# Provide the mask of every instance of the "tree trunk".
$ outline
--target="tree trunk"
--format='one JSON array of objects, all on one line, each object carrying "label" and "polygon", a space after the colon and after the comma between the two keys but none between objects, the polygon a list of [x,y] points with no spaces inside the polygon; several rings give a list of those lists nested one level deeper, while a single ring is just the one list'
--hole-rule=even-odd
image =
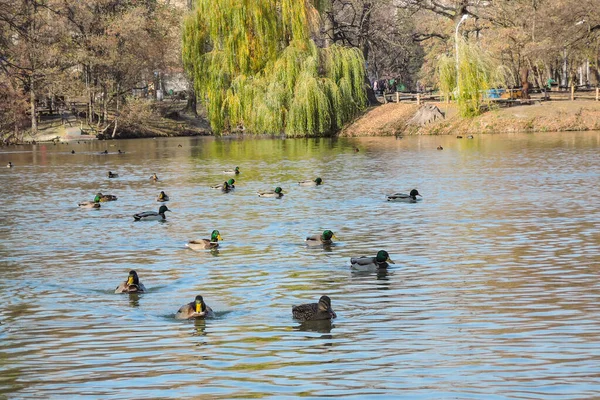
[{"label": "tree trunk", "polygon": [[[359,47],[363,55],[365,62],[368,60],[370,47],[368,42],[370,29],[370,22],[373,6],[373,2],[365,2],[363,5],[360,27],[359,38]],[[380,103],[377,99],[374,91],[369,80],[365,65],[365,74],[364,85],[366,90],[368,103],[372,106],[375,105],[379,105]]]},{"label": "tree trunk", "polygon": [[117,92],[116,101],[116,108],[114,125],[112,135],[113,140],[117,135],[117,128],[119,115],[120,97],[120,84],[118,81],[117,86],[116,94]]},{"label": "tree trunk", "polygon": [[523,66],[521,69],[520,73],[522,90],[521,95],[521,99],[528,99],[530,98],[529,93],[529,84],[528,80],[529,70],[527,67]]},{"label": "tree trunk", "polygon": [[197,98],[196,93],[193,86],[193,83],[189,82],[189,87],[187,91],[187,103],[186,107],[184,111],[187,113],[193,114],[195,118],[196,117],[198,116],[197,109]]},{"label": "tree trunk", "polygon": [[38,130],[37,116],[36,101],[36,97],[34,83],[34,77],[32,76],[30,80],[30,96],[31,118],[31,132],[32,136],[37,134]]},{"label": "tree trunk", "polygon": [[102,85],[103,91],[103,102],[102,107],[103,105],[103,113],[102,122],[106,124],[108,121],[108,99],[107,86],[108,85],[104,84]]}]

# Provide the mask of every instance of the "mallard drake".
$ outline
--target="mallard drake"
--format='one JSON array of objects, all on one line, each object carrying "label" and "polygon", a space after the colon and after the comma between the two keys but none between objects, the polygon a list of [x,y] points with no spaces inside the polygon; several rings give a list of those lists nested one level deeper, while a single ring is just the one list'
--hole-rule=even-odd
[{"label": "mallard drake", "polygon": [[317,186],[321,185],[323,181],[322,180],[320,177],[318,177],[314,180],[304,180],[297,183],[301,186]]},{"label": "mallard drake", "polygon": [[90,209],[94,208],[96,209],[101,207],[100,203],[96,201],[86,201],[78,203],[78,206],[82,208],[90,208]]},{"label": "mallard drake", "polygon": [[12,162],[9,161],[7,165],[7,168],[12,168],[13,166]]},{"label": "mallard drake", "polygon": [[172,211],[168,209],[166,205],[161,205],[158,211],[159,212],[154,212],[150,211],[138,213],[133,215],[133,216],[136,221],[143,220],[159,220],[163,221],[166,220],[165,212],[168,211]]},{"label": "mallard drake", "polygon": [[305,239],[305,241],[308,246],[331,245],[332,243],[332,238],[337,239],[337,238],[334,233],[330,230],[325,230],[322,234],[309,236]]},{"label": "mallard drake", "polygon": [[219,245],[218,241],[222,239],[218,230],[213,230],[211,235],[211,239],[204,239],[192,240],[185,245],[192,250],[213,249],[218,247]]},{"label": "mallard drake", "polygon": [[351,258],[351,268],[357,270],[362,271],[366,271],[375,269],[386,268],[388,267],[388,263],[394,264],[394,262],[389,258],[389,254],[384,250],[380,250],[375,257],[359,257]]},{"label": "mallard drake", "polygon": [[409,194],[401,193],[397,193],[390,195],[387,196],[387,201],[397,202],[416,203],[416,202],[422,200],[417,198],[416,196],[422,197],[417,190],[418,189],[412,189]]},{"label": "mallard drake", "polygon": [[116,173],[112,173],[110,170],[108,173],[108,178],[117,178],[119,175]]},{"label": "mallard drake", "polygon": [[101,202],[116,201],[117,199],[117,197],[113,195],[107,194],[109,195],[103,195],[102,193],[98,193],[96,196],[95,201]]},{"label": "mallard drake", "polygon": [[282,189],[281,187],[277,187],[272,191],[268,191],[258,192],[258,196],[260,197],[275,198],[279,198],[283,197]]},{"label": "mallard drake", "polygon": [[224,170],[223,173],[231,175],[235,175],[240,174],[240,172],[239,167],[236,166],[234,170]]},{"label": "mallard drake", "polygon": [[337,317],[336,313],[332,310],[331,305],[331,299],[327,296],[321,296],[318,303],[314,303],[304,304],[297,306],[292,306],[292,313],[294,318],[300,321],[327,320],[335,318]]},{"label": "mallard drake", "polygon": [[229,191],[233,189],[235,189],[235,184],[234,186],[235,180],[234,178],[228,180],[228,181],[218,185],[211,186],[212,189],[219,189],[223,191]]},{"label": "mallard drake", "polygon": [[175,318],[180,319],[203,318],[207,318],[214,317],[214,313],[212,309],[205,303],[202,296],[196,296],[194,301],[180,307],[175,316]]},{"label": "mallard drake", "polygon": [[137,274],[135,270],[131,270],[129,273],[128,278],[123,282],[115,289],[115,293],[139,293],[146,292],[145,286],[140,282]]},{"label": "mallard drake", "polygon": [[169,196],[163,191],[161,191],[159,195],[157,197],[156,201],[160,202],[164,202],[169,201]]},{"label": "mallard drake", "polygon": [[150,181],[151,180],[155,182],[159,180],[159,178],[158,178],[156,173],[155,173],[150,177]]}]

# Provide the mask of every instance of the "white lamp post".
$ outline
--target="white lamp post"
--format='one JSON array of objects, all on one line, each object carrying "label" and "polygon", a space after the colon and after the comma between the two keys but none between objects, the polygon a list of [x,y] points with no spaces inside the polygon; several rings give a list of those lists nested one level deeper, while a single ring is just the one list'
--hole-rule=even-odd
[{"label": "white lamp post", "polygon": [[457,99],[460,95],[459,86],[459,45],[458,38],[459,28],[461,24],[462,23],[468,18],[468,14],[463,14],[456,26],[455,33],[455,38],[456,72],[456,81]]}]

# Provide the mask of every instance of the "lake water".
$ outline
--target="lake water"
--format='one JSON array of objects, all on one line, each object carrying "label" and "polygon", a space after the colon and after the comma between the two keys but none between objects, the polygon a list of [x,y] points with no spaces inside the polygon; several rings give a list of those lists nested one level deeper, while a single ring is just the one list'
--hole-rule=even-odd
[{"label": "lake water", "polygon": [[[449,137],[257,140],[178,138],[10,147],[0,150],[2,201],[0,213],[0,398],[86,398],[389,397],[417,399],[588,399],[600,396],[600,211],[597,197],[600,184],[600,132],[477,136],[473,139]],[[291,318],[291,305],[317,301],[322,294],[329,295],[338,317],[333,323],[301,324]],[[348,264],[351,256],[373,255],[384,248],[395,262],[388,271],[352,273]],[[195,321],[175,320],[174,313],[199,293],[216,312],[216,319]],[[133,213],[159,209],[155,198],[162,189],[169,195],[167,222],[133,222]],[[112,293],[134,268],[149,292],[132,296]],[[192,251],[184,246],[191,239],[208,237],[217,228],[224,240],[217,251]],[[304,237],[331,228],[339,239],[331,248],[305,248]],[[388,203],[384,194],[415,188],[424,196],[418,204]],[[118,201],[103,204],[100,210],[78,209],[77,202],[92,199],[97,191],[118,196]],[[221,171],[240,166],[233,193],[224,194],[208,188],[229,178]],[[286,194],[281,200],[258,198],[256,191],[281,186]],[[320,176],[325,184],[319,188],[299,187],[297,181]],[[108,170],[120,174],[118,179],[107,179]],[[153,172],[161,179],[155,183],[149,179]],[[15,168],[3,168],[11,160]]]}]

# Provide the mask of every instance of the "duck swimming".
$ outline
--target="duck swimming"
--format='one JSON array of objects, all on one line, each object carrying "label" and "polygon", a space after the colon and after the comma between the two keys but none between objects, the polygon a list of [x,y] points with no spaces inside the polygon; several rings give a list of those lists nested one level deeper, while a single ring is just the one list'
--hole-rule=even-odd
[{"label": "duck swimming", "polygon": [[7,168],[12,168],[13,166],[12,162],[9,161],[7,165]]},{"label": "duck swimming", "polygon": [[321,185],[323,181],[322,180],[320,177],[318,177],[314,180],[304,180],[297,183],[301,186],[317,186]]},{"label": "duck swimming", "polygon": [[213,230],[211,235],[211,239],[204,239],[192,240],[185,245],[192,250],[213,249],[217,248],[219,245],[218,241],[222,239],[218,230]]},{"label": "duck swimming", "polygon": [[310,303],[292,307],[292,313],[294,318],[300,321],[329,320],[338,317],[331,307],[331,299],[327,296],[321,296],[318,303]]},{"label": "duck swimming", "polygon": [[443,148],[441,145],[437,147],[437,150],[443,150]]},{"label": "duck swimming", "polygon": [[112,173],[110,170],[108,173],[108,178],[117,178],[119,175],[116,173]]},{"label": "duck swimming", "polygon": [[164,202],[169,201],[169,196],[163,191],[161,191],[159,195],[157,197],[156,201],[160,202]]},{"label": "duck swimming", "polygon": [[96,201],[85,201],[83,202],[78,203],[78,204],[79,207],[84,208],[97,209],[101,207],[100,203]]},{"label": "duck swimming", "polygon": [[271,191],[266,191],[258,192],[258,196],[260,197],[273,198],[279,198],[283,197],[282,188],[280,187],[276,187],[275,190]]},{"label": "duck swimming", "polygon": [[133,215],[134,219],[134,220],[138,221],[143,220],[156,220],[165,221],[166,219],[165,212],[168,211],[172,211],[168,209],[166,205],[161,205],[158,211],[159,212],[154,212],[150,211],[138,213]]},{"label": "duck swimming", "polygon": [[101,202],[116,201],[117,199],[117,197],[113,195],[107,194],[109,195],[103,195],[103,194],[99,192],[96,196],[95,202],[97,198],[98,199],[97,201]]},{"label": "duck swimming", "polygon": [[159,179],[156,174],[155,172],[150,178],[150,180],[154,181],[155,182],[159,180]]},{"label": "duck swimming", "polygon": [[337,239],[334,233],[330,230],[325,230],[322,234],[309,236],[305,239],[305,243],[309,246],[331,245],[333,243],[331,239]]},{"label": "duck swimming", "polygon": [[394,262],[389,258],[389,254],[384,250],[380,250],[375,257],[355,257],[350,260],[352,269],[360,271],[366,271],[383,268],[387,268],[389,263],[394,264]]},{"label": "duck swimming", "polygon": [[236,188],[235,187],[234,182],[235,184],[235,179],[229,179],[228,181],[218,185],[211,186],[212,189],[219,189],[223,191],[229,191]]},{"label": "duck swimming", "polygon": [[224,170],[223,173],[231,175],[235,175],[240,174],[240,172],[239,167],[236,166],[234,170]]},{"label": "duck swimming", "polygon": [[205,303],[201,295],[197,295],[194,301],[187,304],[181,307],[176,313],[175,318],[180,319],[203,318],[207,318],[214,317],[214,313],[212,309]]},{"label": "duck swimming", "polygon": [[387,196],[387,201],[397,202],[416,203],[416,202],[422,200],[417,198],[416,196],[422,197],[417,190],[418,189],[412,189],[409,194],[401,193],[397,193],[390,195]]},{"label": "duck swimming", "polygon": [[145,286],[140,282],[137,274],[135,270],[130,270],[127,280],[123,282],[115,289],[115,293],[141,293],[146,292]]}]

